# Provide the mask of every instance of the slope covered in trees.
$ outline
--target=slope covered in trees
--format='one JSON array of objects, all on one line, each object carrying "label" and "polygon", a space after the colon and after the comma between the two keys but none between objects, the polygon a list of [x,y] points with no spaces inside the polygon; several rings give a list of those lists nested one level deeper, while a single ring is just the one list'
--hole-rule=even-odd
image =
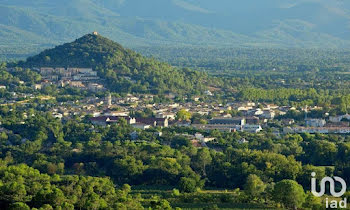
[{"label": "slope covered in trees", "polygon": [[38,55],[28,58],[26,62],[20,62],[18,65],[28,67],[85,67],[92,68],[98,71],[99,75],[106,81],[105,83],[112,91],[119,92],[159,93],[173,92],[181,94],[188,93],[198,94],[206,89],[203,84],[210,85],[209,80],[206,74],[197,72],[187,69],[177,69],[165,63],[150,58],[146,58],[135,52],[124,48],[119,44],[99,35],[88,34],[78,39],[73,42],[58,46],[44,51]]}]

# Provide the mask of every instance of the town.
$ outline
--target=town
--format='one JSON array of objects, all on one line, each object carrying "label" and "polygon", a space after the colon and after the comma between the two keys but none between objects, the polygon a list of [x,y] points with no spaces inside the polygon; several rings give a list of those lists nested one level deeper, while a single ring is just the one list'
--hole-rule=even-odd
[{"label": "town", "polygon": [[[149,129],[158,128],[157,136],[162,134],[161,129],[169,127],[185,127],[197,130],[196,136],[185,133],[178,134],[190,139],[194,145],[201,147],[210,141],[215,143],[215,138],[210,137],[210,132],[214,130],[225,132],[237,132],[258,133],[268,129],[278,139],[282,135],[294,133],[346,134],[350,133],[349,123],[350,119],[350,114],[331,116],[327,113],[321,118],[308,117],[308,113],[322,110],[322,107],[304,107],[278,106],[273,104],[249,102],[232,102],[225,104],[217,104],[213,101],[205,101],[199,96],[186,99],[185,102],[174,102],[175,94],[169,93],[167,96],[168,102],[162,103],[155,103],[153,94],[127,94],[123,96],[116,96],[110,92],[102,97],[86,97],[79,100],[61,102],[50,105],[49,111],[54,117],[63,121],[78,117],[82,119],[87,119],[92,126],[109,126],[119,123],[121,119],[134,128],[134,132],[130,133],[131,140],[138,140],[138,132]],[[44,67],[42,68],[34,68],[42,77],[41,82],[33,85],[32,89],[37,91],[51,84],[61,88],[67,87],[94,92],[106,92],[103,82],[94,70],[90,68],[58,68]],[[13,104],[20,103],[25,105],[28,100],[36,98],[33,94],[11,92],[11,99],[6,99],[2,104]],[[203,95],[210,99],[215,94],[207,89]],[[289,113],[301,115],[303,119],[293,119]],[[49,96],[40,98],[42,100],[50,100]],[[242,139],[239,143],[248,143],[248,140]],[[6,85],[0,88],[7,89]]]}]

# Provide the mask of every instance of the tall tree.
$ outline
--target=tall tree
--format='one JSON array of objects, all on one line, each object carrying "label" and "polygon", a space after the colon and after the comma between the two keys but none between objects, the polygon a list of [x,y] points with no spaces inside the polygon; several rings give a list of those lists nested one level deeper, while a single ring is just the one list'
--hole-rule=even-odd
[{"label": "tall tree", "polygon": [[260,179],[260,177],[254,174],[252,174],[248,176],[246,183],[244,187],[245,191],[250,197],[250,199],[260,199],[262,195],[266,188],[266,184]]},{"label": "tall tree", "polygon": [[276,202],[281,203],[284,207],[292,209],[296,209],[302,206],[305,201],[306,198],[305,193],[303,187],[293,180],[283,180],[277,183],[276,183],[275,187],[273,191],[273,198]]}]

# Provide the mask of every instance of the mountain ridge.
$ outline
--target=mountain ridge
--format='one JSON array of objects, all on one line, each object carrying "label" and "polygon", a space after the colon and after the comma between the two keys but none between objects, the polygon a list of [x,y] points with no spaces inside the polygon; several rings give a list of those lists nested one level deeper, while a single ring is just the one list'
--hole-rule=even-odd
[{"label": "mountain ridge", "polygon": [[218,3],[210,0],[151,0],[147,1],[135,0],[67,0],[59,1],[29,0],[24,2],[20,0],[1,0],[0,5],[0,13],[3,14],[0,20],[0,33],[6,35],[0,37],[0,45],[17,48],[16,42],[21,42],[25,46],[30,46],[34,44],[54,46],[95,30],[128,47],[159,45],[199,45],[243,47],[314,48],[350,48],[350,3],[342,0],[327,1],[321,0],[286,0],[282,2],[278,0],[265,0],[264,2],[256,0],[239,0],[235,1],[223,0]]}]

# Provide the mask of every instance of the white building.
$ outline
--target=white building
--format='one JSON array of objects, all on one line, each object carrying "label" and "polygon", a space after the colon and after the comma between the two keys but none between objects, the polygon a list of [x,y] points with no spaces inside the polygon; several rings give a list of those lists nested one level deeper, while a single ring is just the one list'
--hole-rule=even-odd
[{"label": "white building", "polygon": [[340,122],[344,119],[350,120],[350,115],[348,114],[344,115],[336,116],[331,116],[329,117],[329,121],[335,123]]},{"label": "white building", "polygon": [[287,127],[283,129],[284,134],[285,133],[309,133],[314,134],[312,133],[330,134],[349,134],[350,132],[350,127],[291,127]]},{"label": "white building", "polygon": [[196,139],[200,141],[205,143],[208,142],[215,140],[215,138],[209,137],[205,137],[200,133],[196,133],[195,136]]},{"label": "white building", "polygon": [[263,130],[261,126],[260,125],[256,125],[246,124],[245,125],[238,127],[237,126],[237,130],[239,130],[245,132],[253,133],[257,133]]},{"label": "white building", "polygon": [[321,127],[325,126],[326,122],[324,119],[306,119],[305,122],[306,126],[309,127]]},{"label": "white building", "polygon": [[176,116],[176,114],[172,113],[161,112],[157,114],[156,117],[159,118],[164,118],[172,120],[175,120]]}]

